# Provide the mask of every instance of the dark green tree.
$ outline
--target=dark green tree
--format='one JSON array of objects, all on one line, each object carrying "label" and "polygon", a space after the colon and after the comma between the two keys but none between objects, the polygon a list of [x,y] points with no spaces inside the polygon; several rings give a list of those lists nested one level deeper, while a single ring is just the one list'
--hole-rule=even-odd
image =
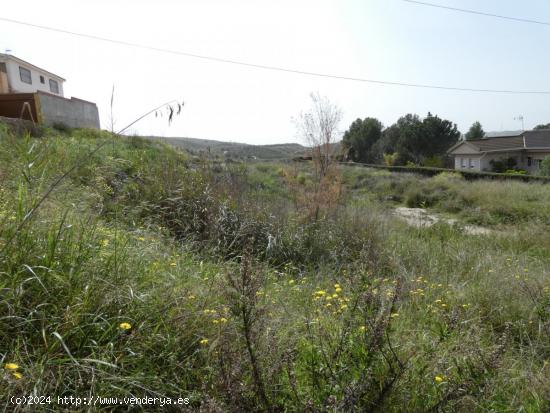
[{"label": "dark green tree", "polygon": [[418,115],[408,114],[402,117],[394,124],[385,130],[381,139],[375,144],[374,148],[377,154],[377,160],[381,160],[384,153],[399,153],[397,164],[403,164],[410,162],[420,164],[427,158],[442,157],[448,148],[458,141],[460,134],[455,123],[454,125],[450,120],[445,120],[428,113],[427,117],[421,120]]},{"label": "dark green tree", "polygon": [[449,148],[457,142],[460,137],[460,133],[457,128],[457,125],[448,120],[442,119],[429,113],[422,123],[423,136],[422,145],[422,150],[420,156],[424,158],[439,156],[444,155]]},{"label": "dark green tree", "polygon": [[546,124],[540,124],[534,127],[534,130],[549,129],[550,129],[550,123]]},{"label": "dark green tree", "polygon": [[465,139],[468,140],[475,140],[484,138],[485,134],[485,133],[480,122],[476,121],[472,125],[467,133],[466,132]]},{"label": "dark green tree", "polygon": [[353,122],[344,134],[342,143],[345,152],[347,152],[348,158],[356,162],[362,162],[369,163],[374,161],[376,157],[374,152],[372,150],[373,145],[382,137],[382,132],[383,126],[380,121],[374,118],[365,118],[364,120],[358,119]]}]

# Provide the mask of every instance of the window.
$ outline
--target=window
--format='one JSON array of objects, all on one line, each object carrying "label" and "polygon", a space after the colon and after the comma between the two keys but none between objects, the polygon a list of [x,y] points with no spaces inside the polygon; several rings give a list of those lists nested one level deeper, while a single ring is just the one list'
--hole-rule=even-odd
[{"label": "window", "polygon": [[470,168],[474,168],[474,160],[471,158],[468,159],[469,167]]},{"label": "window", "polygon": [[528,157],[527,160],[527,166],[530,167],[532,166],[532,157]]},{"label": "window", "polygon": [[40,75],[40,83],[45,84],[45,80],[44,76]]},{"label": "window", "polygon": [[20,66],[19,69],[20,73],[20,77],[21,81],[28,84],[32,84],[32,79],[30,70]]},{"label": "window", "polygon": [[49,81],[50,91],[53,93],[59,94],[59,86],[57,81],[50,79]]},{"label": "window", "polygon": [[7,72],[6,68],[6,64],[4,62],[0,62],[0,72],[6,73]]},{"label": "window", "polygon": [[466,167],[465,158],[461,157],[460,160],[461,164],[461,168],[465,168]]}]

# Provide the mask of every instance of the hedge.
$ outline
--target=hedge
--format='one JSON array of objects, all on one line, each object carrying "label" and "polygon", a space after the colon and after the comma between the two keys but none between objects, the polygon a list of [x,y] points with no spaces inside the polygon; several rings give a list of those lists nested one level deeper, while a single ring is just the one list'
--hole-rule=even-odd
[{"label": "hedge", "polygon": [[434,176],[444,172],[449,172],[461,174],[466,180],[488,179],[499,180],[518,180],[526,182],[533,182],[550,183],[550,177],[529,175],[499,173],[461,170],[445,168],[413,166],[415,167],[403,166],[390,166],[374,164],[367,164],[352,162],[340,162],[341,165],[364,167],[379,169],[384,169],[392,172],[413,173],[429,176]]}]

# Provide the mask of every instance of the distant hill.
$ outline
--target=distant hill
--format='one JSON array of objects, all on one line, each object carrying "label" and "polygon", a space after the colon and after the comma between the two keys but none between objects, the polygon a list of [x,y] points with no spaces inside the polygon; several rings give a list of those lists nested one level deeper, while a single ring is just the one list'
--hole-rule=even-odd
[{"label": "distant hill", "polygon": [[208,151],[214,154],[227,156],[232,158],[249,159],[262,159],[266,160],[277,159],[286,159],[298,156],[303,155],[307,148],[297,143],[278,144],[266,145],[253,145],[241,143],[227,142],[212,140],[192,138],[166,137],[146,137],[149,139],[164,141],[192,153],[197,154]]}]

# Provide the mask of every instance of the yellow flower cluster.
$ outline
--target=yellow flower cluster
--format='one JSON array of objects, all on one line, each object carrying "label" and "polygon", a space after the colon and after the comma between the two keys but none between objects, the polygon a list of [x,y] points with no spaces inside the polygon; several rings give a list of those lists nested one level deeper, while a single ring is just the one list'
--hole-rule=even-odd
[{"label": "yellow flower cluster", "polygon": [[351,301],[347,297],[341,296],[343,290],[340,284],[337,283],[333,285],[334,291],[332,293],[325,290],[318,290],[313,293],[313,299],[317,301],[322,300],[325,302],[324,305],[327,309],[333,310],[333,314],[337,314],[348,308],[347,302]]},{"label": "yellow flower cluster", "polygon": [[119,328],[123,330],[130,330],[132,327],[130,323],[126,322],[123,322],[119,324]]},{"label": "yellow flower cluster", "polygon": [[21,379],[24,376],[17,370],[19,369],[19,365],[15,363],[6,363],[4,366],[4,368],[10,372],[13,378],[14,378],[17,380]]},{"label": "yellow flower cluster", "polygon": [[415,290],[411,290],[410,293],[411,295],[416,296],[414,295],[424,296],[425,294],[423,289],[422,288],[418,288]]},{"label": "yellow flower cluster", "polygon": [[206,315],[210,315],[213,317],[212,322],[214,324],[224,324],[228,322],[228,318],[229,308],[225,306],[224,306],[222,310],[223,315],[219,312],[213,309],[206,309],[202,312]]}]

